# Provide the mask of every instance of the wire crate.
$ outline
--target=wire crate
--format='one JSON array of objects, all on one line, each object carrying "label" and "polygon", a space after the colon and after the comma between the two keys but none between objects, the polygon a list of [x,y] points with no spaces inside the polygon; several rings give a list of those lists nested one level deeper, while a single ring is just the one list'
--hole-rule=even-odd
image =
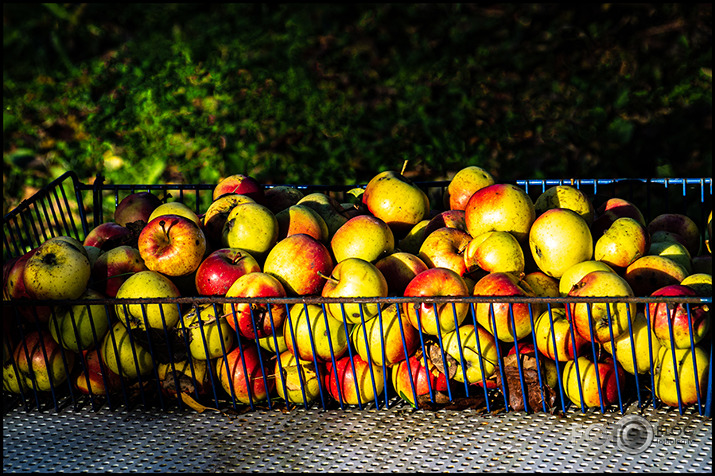
[{"label": "wire crate", "polygon": [[[694,312],[709,312],[713,297],[557,298],[519,297],[402,297],[341,299],[312,296],[282,298],[241,298],[194,296],[160,299],[113,299],[97,296],[89,300],[3,300],[4,410],[17,407],[59,410],[67,406],[99,408],[212,408],[222,411],[243,411],[275,406],[338,409],[349,407],[387,409],[406,404],[421,408],[464,407],[525,412],[626,411],[627,406],[676,406],[681,414],[692,404],[700,415],[710,417],[712,404],[712,340],[709,333],[697,346],[693,333]],[[55,180],[3,218],[3,263],[27,254],[51,237],[70,236],[82,241],[94,227],[111,219],[115,207],[128,193],[151,191],[166,200],[184,202],[200,215],[210,205],[214,184],[111,185],[100,176],[91,184],[84,184],[70,171]],[[582,349],[585,360],[555,356],[550,360],[538,350],[534,329],[538,318],[548,319],[552,328],[561,311],[581,304],[589,314],[600,304],[626,305],[629,323],[627,337],[634,348],[636,314],[645,316],[648,340],[646,372],[622,372],[623,357],[607,360],[591,329],[591,342]],[[596,206],[615,196],[639,205],[647,221],[662,213],[683,213],[704,225],[711,208],[712,182],[711,178],[673,179],[526,180],[514,182],[534,200],[549,187],[567,184],[581,189]],[[659,359],[657,342],[651,338],[651,311],[660,306],[683,312],[689,325],[690,347],[676,353],[672,320],[669,327],[670,347]],[[57,316],[69,311],[76,341],[81,339],[74,316],[101,314],[99,321],[91,320],[92,342],[76,352],[53,345],[49,321],[57,326]],[[223,318],[237,320],[236,306],[249,305],[251,316],[262,304],[270,316],[271,333],[261,340],[242,337],[231,326],[215,325]],[[476,317],[484,311],[494,330],[499,317],[514,329],[517,310],[527,316],[531,331],[522,339],[489,336]],[[428,334],[419,329],[420,320],[431,312],[454,322],[453,331]],[[670,387],[677,391],[668,403],[655,393],[660,365],[673,367]],[[117,314],[138,305],[146,326],[131,330],[117,327]],[[322,192],[346,203],[353,187],[298,186],[304,192]],[[440,204],[448,182],[420,182],[433,204]],[[290,340],[297,350],[303,344],[309,357],[297,360],[279,349]],[[162,326],[151,330],[147,318],[151,305],[159,310]],[[341,309],[337,327],[329,328],[329,307]],[[345,308],[360,304],[359,320],[350,323]],[[92,357],[92,348],[114,356],[112,373],[106,358]],[[315,320],[296,338],[297,321],[311,319]],[[363,311],[367,305],[377,306],[377,317],[367,319]],[[416,328],[408,323],[410,310],[418,308]],[[314,331],[324,327],[328,348],[318,351],[325,344]],[[284,315],[285,326],[274,325],[273,312]],[[695,385],[694,398],[682,396],[686,385]],[[177,325],[167,325],[167,313],[177,313]],[[91,367],[102,380],[90,382]],[[192,344],[204,358],[191,357]],[[207,311],[214,317],[205,322],[200,313]],[[41,368],[53,368],[43,380]],[[391,346],[398,349],[397,356],[388,356]],[[605,306],[610,326],[612,306]],[[635,351],[631,351],[631,365],[636,359]],[[595,391],[587,379],[596,380]],[[614,380],[610,388],[602,380]],[[23,383],[22,374],[32,376]],[[554,333],[549,337],[556,348]]]}]

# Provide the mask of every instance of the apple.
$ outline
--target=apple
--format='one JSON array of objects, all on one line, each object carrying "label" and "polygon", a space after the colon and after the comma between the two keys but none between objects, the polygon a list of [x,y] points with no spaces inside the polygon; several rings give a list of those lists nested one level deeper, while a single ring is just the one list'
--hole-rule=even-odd
[{"label": "apple", "polygon": [[383,221],[389,226],[395,236],[399,239],[403,237],[418,223],[427,218],[430,212],[430,201],[425,192],[402,174],[394,171],[388,170],[375,175],[368,183],[362,196],[362,201],[367,207],[371,214]]},{"label": "apple", "polygon": [[595,260],[604,262],[613,268],[619,269],[625,268],[637,259],[646,254],[649,248],[649,236],[645,228],[637,221],[628,217],[622,217],[615,220],[596,242],[593,256]]},{"label": "apple", "polygon": [[[654,333],[664,347],[671,347],[671,326],[673,342],[676,348],[691,348],[691,332],[692,334],[692,344],[695,345],[707,336],[710,328],[710,315],[708,305],[690,304],[654,303],[648,303],[647,310]],[[663,287],[653,292],[650,297],[697,297],[697,293],[687,286],[676,284]]]},{"label": "apple", "polygon": [[685,238],[678,234],[668,231],[662,230],[654,232],[651,236],[651,243],[662,242],[673,242],[678,243],[682,245],[687,248],[687,242]]},{"label": "apple", "polygon": [[258,347],[252,343],[247,343],[237,347],[227,355],[219,357],[216,361],[216,373],[223,388],[234,400],[244,404],[252,404],[256,402],[267,400],[274,386],[274,380],[267,377],[263,370],[265,366],[262,362]]},{"label": "apple", "polygon": [[407,302],[403,304],[403,313],[413,327],[429,335],[443,334],[457,328],[464,320],[470,308],[469,304],[464,302],[430,303],[424,298],[443,296],[465,297],[469,295],[467,284],[459,274],[447,268],[431,268],[415,276],[407,286],[404,293],[405,297],[421,298],[413,302]]},{"label": "apple", "polygon": [[328,243],[329,231],[326,222],[315,210],[305,205],[301,205],[295,204],[275,214],[278,224],[278,239],[280,240],[290,235],[303,233],[307,234],[324,243]]},{"label": "apple", "polygon": [[328,248],[319,241],[308,235],[302,234],[297,234],[288,237],[278,242],[271,250],[266,258],[262,271],[277,278],[290,296],[301,296],[319,294],[323,287],[326,279],[332,272],[334,263]]},{"label": "apple", "polygon": [[535,212],[534,205],[530,197],[520,188],[511,184],[494,184],[476,191],[469,200],[465,209],[465,220],[468,232],[473,238],[489,231],[504,231],[512,233],[520,243],[528,239],[530,229],[535,218]]},{"label": "apple", "polygon": [[75,387],[82,393],[86,395],[108,395],[121,390],[121,376],[111,371],[102,361],[100,356],[99,349],[97,349],[85,350],[81,353],[83,371],[75,377],[74,382]]},{"label": "apple", "polygon": [[685,215],[676,213],[666,213],[657,216],[650,221],[647,226],[647,230],[651,235],[659,231],[667,231],[682,236],[687,244],[687,248],[691,256],[695,256],[699,254],[701,243],[701,239],[699,227],[692,219]]},{"label": "apple", "polygon": [[27,387],[27,382],[24,376],[19,371],[13,359],[8,359],[4,360],[3,369],[3,391],[6,392],[18,394],[26,394],[32,390],[32,386]]},{"label": "apple", "polygon": [[[279,355],[287,350],[288,350],[283,333],[285,329],[285,325],[279,325],[275,330],[275,335],[271,335],[264,337],[258,338],[257,342],[259,346],[275,355]],[[229,323],[233,318],[229,316]]]},{"label": "apple", "polygon": [[538,216],[551,209],[560,208],[569,209],[573,211],[583,218],[589,227],[593,223],[595,210],[592,202],[582,190],[570,185],[557,185],[545,190],[537,199],[534,203],[536,214]]},{"label": "apple", "polygon": [[405,360],[415,352],[420,344],[420,336],[415,327],[411,325],[405,315],[399,315],[399,310],[397,304],[390,304],[378,315],[362,323],[356,324],[350,331],[350,342],[362,359],[374,365],[391,367],[397,363]]},{"label": "apple", "polygon": [[264,189],[264,204],[275,214],[293,205],[296,205],[305,195],[301,190],[293,186],[287,185],[279,185]]},{"label": "apple", "polygon": [[[76,352],[92,348],[101,341],[109,329],[111,317],[108,305],[102,304],[87,304],[58,306],[55,313],[51,315],[48,326],[51,335],[56,342],[66,349]],[[88,288],[79,299],[83,300],[97,300],[105,298],[101,293]]]},{"label": "apple", "polygon": [[55,300],[70,299],[77,299],[83,294],[89,283],[91,269],[87,253],[82,243],[72,237],[56,237],[46,240],[28,259],[24,266],[23,281],[27,294],[34,299],[51,299]]},{"label": "apple", "polygon": [[317,399],[320,395],[321,388],[320,381],[321,375],[325,373],[320,363],[317,370],[312,361],[305,361],[299,360],[289,351],[283,351],[276,361],[274,372],[276,390],[279,396],[288,402],[299,404],[307,404]]},{"label": "apple", "polygon": [[111,249],[101,254],[97,259],[91,271],[91,281],[90,286],[102,294],[110,298],[116,297],[117,291],[126,280],[130,276],[138,272],[148,270],[138,249],[127,245],[122,245]]},{"label": "apple", "polygon": [[534,221],[528,235],[529,247],[534,260],[539,269],[548,275],[558,279],[562,276],[567,269],[576,264],[593,259],[594,246],[592,236],[587,223],[581,216],[569,209],[557,208],[545,211]]},{"label": "apple", "polygon": [[653,242],[648,249],[647,255],[653,255],[660,256],[671,259],[682,266],[688,274],[692,274],[692,258],[686,247],[682,243],[663,241]]},{"label": "apple", "polygon": [[682,285],[687,286],[695,291],[697,296],[702,297],[712,297],[712,275],[707,273],[696,273],[688,276],[679,283]]},{"label": "apple", "polygon": [[537,297],[543,297],[552,298],[559,297],[562,295],[559,291],[559,280],[547,275],[541,271],[534,271],[525,275],[523,279],[528,285]]},{"label": "apple", "polygon": [[138,241],[138,249],[147,268],[172,277],[188,275],[196,271],[203,260],[207,249],[206,237],[200,227],[194,222],[183,216],[177,215],[160,215],[150,221],[141,231]]},{"label": "apple", "polygon": [[86,236],[83,243],[84,246],[93,246],[105,251],[129,242],[132,236],[132,232],[127,228],[114,222],[105,222],[93,228]]},{"label": "apple", "polygon": [[[126,325],[132,329],[145,329],[149,327],[155,329],[172,329],[180,319],[180,305],[173,303],[125,304],[120,302],[115,305],[116,316]],[[116,296],[117,300],[126,299],[157,298],[176,298],[181,296],[177,287],[169,278],[155,271],[148,270],[138,272],[129,277],[119,288]]]},{"label": "apple", "polygon": [[447,391],[446,378],[443,373],[439,372],[427,358],[427,363],[425,366],[425,359],[421,351],[418,350],[415,354],[411,355],[409,359],[398,363],[391,368],[391,380],[393,388],[399,397],[414,407],[417,407],[416,400],[423,396],[433,394],[437,391]]},{"label": "apple", "polygon": [[466,232],[465,214],[464,210],[446,210],[431,218],[428,223],[423,232],[423,239],[425,239],[434,231],[444,227],[457,229]]},{"label": "apple", "polygon": [[[285,304],[250,303],[244,302],[233,303],[227,302],[223,306],[223,312],[227,317],[229,326],[237,331],[243,336],[249,339],[262,338],[270,338],[282,328],[288,311]],[[254,271],[241,276],[234,282],[226,293],[227,298],[281,298],[287,296],[286,290],[277,278],[269,274],[258,271]],[[274,342],[269,342],[270,346]]]},{"label": "apple", "polygon": [[226,247],[244,249],[260,262],[264,260],[269,252],[278,241],[279,233],[279,226],[275,215],[266,207],[258,203],[243,203],[232,208],[224,226],[222,244]]},{"label": "apple", "polygon": [[350,219],[336,231],[329,244],[338,263],[349,258],[360,258],[369,262],[375,262],[394,251],[395,243],[393,232],[386,222],[379,218],[371,215],[360,215]]},{"label": "apple", "polygon": [[345,224],[349,219],[344,212],[342,207],[337,200],[323,193],[316,192],[306,195],[298,201],[297,205],[304,205],[319,213],[328,226],[329,236],[330,240],[337,230]]},{"label": "apple", "polygon": [[464,210],[470,198],[475,192],[495,183],[494,179],[490,173],[478,166],[467,166],[458,171],[450,181],[443,195],[443,204],[446,209],[455,210]]},{"label": "apple", "polygon": [[121,226],[126,227],[131,223],[142,222],[139,226],[148,223],[151,213],[163,202],[156,196],[148,191],[146,192],[135,192],[123,198],[117,206],[114,212],[114,221]]},{"label": "apple", "polygon": [[195,223],[200,228],[202,224],[202,221],[194,210],[193,210],[187,205],[181,202],[168,202],[160,205],[152,212],[147,223],[149,223],[156,218],[160,216],[171,215],[177,215],[185,218]]},{"label": "apple", "polygon": [[210,360],[225,355],[231,350],[234,342],[234,333],[225,315],[221,315],[217,309],[219,304],[202,304],[193,306],[188,312],[184,314],[180,324],[175,327],[178,338],[189,343],[189,351],[192,358],[198,360]]},{"label": "apple", "polygon": [[[38,248],[34,248],[16,259],[15,259],[7,271],[7,275],[3,283],[4,287],[3,295],[5,299],[14,301],[21,300],[29,300],[33,299],[28,292],[25,286],[24,277],[24,272],[27,262],[32,255],[35,254]],[[24,320],[30,323],[47,323],[52,312],[52,307],[46,306],[25,305],[17,303],[15,307],[19,316]]]},{"label": "apple", "polygon": [[325,385],[329,393],[334,399],[342,404],[357,405],[365,405],[377,399],[382,393],[384,389],[384,375],[382,367],[371,365],[363,360],[358,354],[338,359],[334,366],[332,361],[326,362],[325,377]]},{"label": "apple", "polygon": [[[388,297],[388,285],[386,279],[377,267],[373,264],[360,258],[347,258],[336,265],[322,290],[322,297],[329,298],[375,298]],[[363,322],[377,316],[380,306],[376,303],[351,303],[335,302],[326,304],[327,311],[332,317],[342,322],[344,318],[349,325]]]},{"label": "apple", "polygon": [[13,354],[13,358],[18,375],[18,381],[22,387],[40,392],[57,390],[61,384],[67,381],[74,365],[75,353],[64,350],[45,329],[38,331],[34,331],[26,335],[23,340],[18,343]]},{"label": "apple", "polygon": [[668,258],[662,256],[652,255],[646,255],[639,258],[627,267],[623,275],[637,296],[647,296],[656,290],[665,286],[679,283],[688,276],[688,272],[683,266]]},{"label": "apple", "polygon": [[571,324],[568,319],[564,308],[553,308],[543,312],[536,320],[534,324],[534,339],[539,352],[550,359],[562,362],[572,360],[577,357],[583,355],[588,349],[590,341],[584,338],[579,334],[574,332]]},{"label": "apple", "polygon": [[445,333],[442,340],[444,351],[452,357],[459,365],[453,377],[456,381],[464,383],[465,377],[468,384],[483,383],[494,374],[498,366],[498,359],[497,343],[493,335],[479,325],[465,324],[455,330]]},{"label": "apple", "polygon": [[588,260],[575,264],[566,270],[559,280],[559,294],[562,296],[567,296],[575,284],[576,284],[587,274],[593,271],[603,271],[615,273],[615,271],[607,264],[601,261],[592,260]]},{"label": "apple", "polygon": [[221,247],[223,240],[223,230],[228,217],[232,209],[237,205],[245,203],[256,203],[255,200],[245,195],[231,193],[222,196],[213,201],[209,206],[202,218],[203,229],[206,236],[210,243],[215,247]]},{"label": "apple", "polygon": [[245,250],[237,248],[222,248],[214,251],[203,260],[196,271],[195,284],[198,294],[204,296],[224,296],[238,278],[249,273],[262,271],[260,265],[252,255]]},{"label": "apple", "polygon": [[[536,303],[531,305],[527,303],[508,303],[495,301],[497,302],[476,302],[476,317],[479,324],[501,341],[510,342],[521,339],[530,334],[532,330],[530,313],[537,317],[542,311],[542,304]],[[534,293],[520,277],[512,273],[493,272],[483,277],[476,283],[472,295],[497,298],[501,296],[511,296],[534,297]]]},{"label": "apple", "polygon": [[420,248],[418,256],[431,268],[447,268],[462,276],[467,272],[464,254],[472,238],[466,231],[454,228],[443,227],[429,234],[423,242]]},{"label": "apple", "polygon": [[284,336],[287,348],[301,360],[325,362],[342,357],[348,350],[349,343],[346,330],[343,323],[324,313],[321,305],[297,303],[291,306],[290,311],[284,323]]},{"label": "apple", "polygon": [[[593,342],[604,343],[628,331],[629,326],[636,314],[636,304],[625,302],[594,303],[590,302],[569,303],[567,314],[577,332],[586,340],[591,341],[593,331]],[[574,285],[568,294],[569,297],[635,297],[628,282],[615,273],[604,271],[592,271],[584,276],[579,282]]]},{"label": "apple", "polygon": [[673,349],[663,346],[659,350],[654,371],[655,385],[655,396],[666,405],[673,407],[692,405],[705,398],[708,386],[709,356],[708,352],[699,347],[694,347],[694,352],[690,347],[682,349]]},{"label": "apple", "polygon": [[230,193],[234,193],[248,196],[259,203],[263,202],[265,194],[263,186],[253,177],[242,174],[235,174],[226,177],[219,181],[213,191],[212,198],[215,200],[224,195]]},{"label": "apple", "polygon": [[429,268],[425,262],[414,254],[406,252],[397,251],[377,261],[375,265],[381,272],[385,278],[388,286],[388,295],[393,296],[403,296],[405,288],[414,277]]},{"label": "apple", "polygon": [[426,219],[419,222],[411,228],[407,235],[397,241],[397,248],[402,251],[417,255],[425,237],[424,232],[425,228],[429,225],[431,219]]},{"label": "apple", "polygon": [[630,201],[621,198],[615,197],[609,199],[599,207],[596,212],[596,216],[591,226],[591,231],[596,242],[607,228],[608,229],[615,220],[622,217],[628,217],[634,219],[646,228],[647,225],[646,220],[638,207]]},{"label": "apple", "polygon": [[562,373],[562,378],[566,395],[575,405],[589,407],[606,407],[619,401],[619,387],[623,390],[625,381],[625,373],[619,364],[608,358],[595,363],[590,357],[582,356],[565,363]]},{"label": "apple", "polygon": [[642,312],[638,312],[629,331],[624,332],[614,340],[615,350],[615,356],[613,350],[613,346],[610,340],[604,343],[603,347],[609,354],[613,355],[626,372],[633,374],[645,374],[651,372],[651,369],[655,368],[654,362],[657,357],[661,345],[652,329],[649,332],[649,324],[645,316]]},{"label": "apple", "polygon": [[525,260],[522,248],[517,239],[510,233],[503,231],[491,231],[473,238],[468,244],[464,252],[464,263],[467,270],[472,271],[479,269],[489,272],[505,272],[522,273],[525,269]]},{"label": "apple", "polygon": [[88,257],[90,263],[90,267],[93,268],[97,260],[104,252],[103,250],[94,246],[89,246],[85,245],[84,247]]}]

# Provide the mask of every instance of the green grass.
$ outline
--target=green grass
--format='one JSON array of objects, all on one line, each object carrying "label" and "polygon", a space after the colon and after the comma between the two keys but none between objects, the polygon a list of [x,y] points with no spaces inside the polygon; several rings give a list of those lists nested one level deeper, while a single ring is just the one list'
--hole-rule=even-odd
[{"label": "green grass", "polygon": [[343,5],[173,4],[161,5],[61,4],[45,5],[4,4],[3,213],[65,170],[75,170],[85,183],[102,173],[108,183],[214,183],[227,174],[245,173],[265,183],[363,184],[381,170],[398,169],[409,159],[409,174],[416,179],[443,179],[466,165],[481,165],[501,181],[531,178],[692,177],[712,176],[711,5],[622,5],[573,7],[537,5]]}]

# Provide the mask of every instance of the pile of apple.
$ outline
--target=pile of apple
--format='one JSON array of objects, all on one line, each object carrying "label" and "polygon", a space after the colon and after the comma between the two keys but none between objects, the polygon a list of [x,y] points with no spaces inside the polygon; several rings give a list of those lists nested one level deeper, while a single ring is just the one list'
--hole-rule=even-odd
[{"label": "pile of apple", "polygon": [[[440,211],[421,188],[396,171],[381,172],[356,194],[356,203],[340,203],[329,194],[304,192],[293,186],[266,187],[247,175],[231,175],[216,184],[209,209],[199,214],[180,201],[162,201],[150,192],[131,193],[118,204],[113,220],[94,227],[82,242],[67,236],[54,237],[4,265],[5,336],[3,344],[3,389],[11,393],[42,392],[69,385],[87,394],[108,395],[135,381],[156,381],[167,395],[208,394],[215,380],[235,402],[254,403],[274,397],[301,405],[327,396],[346,404],[366,404],[391,391],[412,404],[427,395],[469,385],[505,391],[506,357],[527,355],[538,360],[544,386],[559,389],[577,406],[595,407],[615,404],[632,375],[652,374],[655,396],[666,405],[691,405],[706,392],[710,347],[710,307],[696,297],[712,297],[711,212],[705,237],[690,217],[668,212],[647,222],[636,204],[614,197],[597,207],[580,189],[565,184],[545,190],[535,201],[518,186],[498,183],[484,170],[473,165],[458,172],[445,188]],[[624,301],[624,297],[683,297],[685,304]],[[40,305],[36,300],[69,300],[68,304]]]}]

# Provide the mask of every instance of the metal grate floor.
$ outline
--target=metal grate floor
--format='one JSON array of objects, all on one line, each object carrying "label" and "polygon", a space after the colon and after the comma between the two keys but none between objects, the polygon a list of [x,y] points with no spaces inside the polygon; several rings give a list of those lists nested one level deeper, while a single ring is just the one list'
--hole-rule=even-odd
[{"label": "metal grate floor", "polygon": [[3,418],[3,472],[440,472],[498,471],[503,472],[712,472],[712,420],[689,410],[682,417],[677,411],[630,408],[626,415],[571,412],[565,416],[519,413],[484,414],[473,410],[416,411],[399,404],[390,410],[314,410],[298,409],[285,413],[279,410],[262,410],[229,417],[218,413],[178,411],[96,411],[66,409],[60,412],[11,410]]}]

